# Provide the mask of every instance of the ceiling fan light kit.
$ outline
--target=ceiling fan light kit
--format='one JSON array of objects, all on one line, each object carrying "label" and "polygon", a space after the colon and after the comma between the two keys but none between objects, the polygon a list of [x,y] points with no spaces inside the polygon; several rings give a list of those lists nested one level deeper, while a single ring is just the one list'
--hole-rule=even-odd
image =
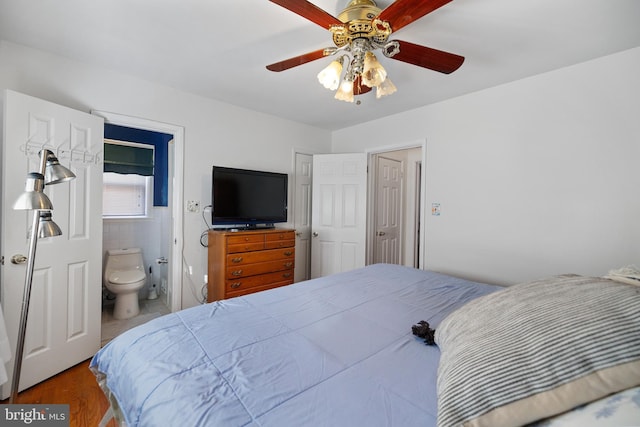
[{"label": "ceiling fan light kit", "polygon": [[337,18],[324,11],[306,0],[269,0],[323,27],[331,32],[335,46],[315,51],[266,66],[268,70],[279,72],[326,56],[341,55],[316,75],[319,81],[325,88],[336,92],[335,99],[354,103],[354,97],[368,92],[375,87],[377,99],[397,91],[396,87],[387,76],[387,72],[377,59],[374,50],[380,50],[386,57],[447,74],[459,69],[465,57],[399,40],[388,41],[389,36],[394,32],[451,1],[452,0],[398,0],[383,10],[379,9],[374,0],[351,0]]},{"label": "ceiling fan light kit", "polygon": [[331,62],[328,66],[318,73],[317,77],[320,83],[326,88],[333,91],[339,88],[341,75],[343,67],[343,56],[338,59]]}]

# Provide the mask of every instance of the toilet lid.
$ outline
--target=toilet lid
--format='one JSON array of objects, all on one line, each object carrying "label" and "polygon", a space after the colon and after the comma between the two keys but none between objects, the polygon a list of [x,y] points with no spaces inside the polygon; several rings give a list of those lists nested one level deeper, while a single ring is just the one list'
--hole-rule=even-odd
[{"label": "toilet lid", "polygon": [[109,277],[109,282],[115,284],[129,284],[133,283],[138,282],[145,279],[145,273],[140,270],[116,270],[111,273]]}]

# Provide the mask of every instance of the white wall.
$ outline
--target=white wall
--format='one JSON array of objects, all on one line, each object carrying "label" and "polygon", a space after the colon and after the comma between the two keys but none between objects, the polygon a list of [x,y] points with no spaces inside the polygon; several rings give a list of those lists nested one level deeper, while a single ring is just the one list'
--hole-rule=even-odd
[{"label": "white wall", "polygon": [[[210,169],[213,164],[261,169],[292,173],[292,147],[318,152],[344,152],[363,151],[427,138],[427,163],[424,168],[428,210],[435,201],[441,204],[442,216],[428,216],[424,229],[427,239],[425,266],[431,269],[497,283],[507,284],[551,274],[571,272],[599,275],[614,267],[640,262],[640,170],[637,165],[640,154],[640,48],[526,79],[333,133],[251,111],[14,44],[0,40],[0,89],[8,88],[83,111],[100,110],[185,126],[184,199],[210,203]],[[184,213],[185,262],[193,266],[195,281],[199,282],[206,271],[206,249],[200,246],[200,235],[205,228],[201,214]],[[196,304],[187,288],[183,289],[183,307]]]},{"label": "white wall", "polygon": [[[624,52],[457,98],[366,124],[333,132],[333,152],[351,152],[427,138],[427,163],[425,169],[428,212],[433,202],[441,204],[441,216],[428,215],[424,229],[427,241],[425,264],[426,268],[499,284],[509,284],[553,274],[572,273],[602,275],[610,269],[633,263],[640,265],[640,100],[640,47]],[[411,89],[398,84],[399,91]]]},{"label": "white wall", "polygon": [[[184,200],[200,200],[203,207],[210,203],[210,176],[212,164],[293,173],[293,146],[315,152],[330,152],[330,132],[201,97],[132,77],[69,60],[65,58],[0,40],[0,90],[7,88],[83,111],[99,110],[133,116],[185,127],[184,182]],[[200,213],[184,213],[184,257],[187,264],[192,265],[194,282],[199,283],[203,281],[207,263],[206,249],[200,245],[200,235],[206,228]],[[183,308],[196,304],[189,289],[183,288]]]}]

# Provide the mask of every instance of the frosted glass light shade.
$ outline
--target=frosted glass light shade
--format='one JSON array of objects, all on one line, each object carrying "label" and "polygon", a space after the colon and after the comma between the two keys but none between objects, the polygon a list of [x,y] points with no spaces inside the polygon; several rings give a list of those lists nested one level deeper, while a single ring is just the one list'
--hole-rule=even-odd
[{"label": "frosted glass light shade", "polygon": [[381,84],[377,86],[376,95],[377,100],[383,96],[389,95],[395,93],[397,90],[396,86],[393,84],[389,78],[386,78]]},{"label": "frosted glass light shade", "polygon": [[335,98],[336,99],[347,102],[354,102],[353,82],[344,80],[336,93]]},{"label": "frosted glass light shade", "polygon": [[28,174],[25,184],[25,191],[19,197],[14,204],[13,209],[18,210],[49,210],[53,209],[52,203],[48,197],[43,191],[44,187],[44,175],[33,172]]},{"label": "frosted glass light shade", "polygon": [[362,73],[362,82],[366,85],[373,88],[379,86],[386,79],[387,73],[386,71],[378,61],[374,54],[371,52],[367,52],[365,55],[363,72]]},{"label": "frosted glass light shade", "polygon": [[330,90],[336,90],[339,86],[340,82],[340,78],[342,71],[343,66],[340,62],[336,60],[331,62],[328,66],[318,73],[317,77],[320,83],[326,88]]}]

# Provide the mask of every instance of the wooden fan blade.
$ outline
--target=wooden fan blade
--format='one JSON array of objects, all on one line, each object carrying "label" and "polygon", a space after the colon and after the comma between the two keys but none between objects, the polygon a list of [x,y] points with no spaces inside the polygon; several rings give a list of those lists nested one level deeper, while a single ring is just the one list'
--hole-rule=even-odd
[{"label": "wooden fan blade", "polygon": [[343,25],[343,23],[335,17],[311,3],[305,0],[270,0],[270,1],[283,7],[291,11],[328,30],[331,25]]},{"label": "wooden fan blade", "polygon": [[315,51],[284,60],[270,65],[266,66],[267,69],[271,71],[278,72],[282,71],[304,64],[324,57],[324,49],[320,49]]},{"label": "wooden fan blade", "polygon": [[392,31],[394,32],[446,4],[453,0],[396,0],[379,14],[377,18],[390,24]]},{"label": "wooden fan blade", "polygon": [[458,69],[463,63],[465,58],[461,56],[431,48],[404,41],[396,40],[400,45],[399,52],[390,58],[447,74],[449,74]]}]

